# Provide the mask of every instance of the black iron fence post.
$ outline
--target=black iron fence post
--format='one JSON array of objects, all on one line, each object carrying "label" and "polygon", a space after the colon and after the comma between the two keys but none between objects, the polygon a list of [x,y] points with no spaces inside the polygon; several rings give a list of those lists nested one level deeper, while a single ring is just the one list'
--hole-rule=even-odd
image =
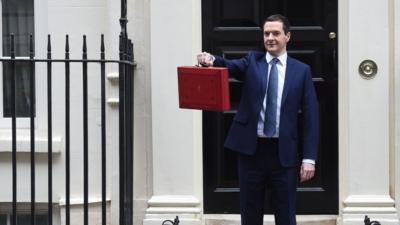
[{"label": "black iron fence post", "polygon": [[52,149],[52,142],[53,138],[52,131],[52,64],[51,39],[50,35],[48,35],[47,58],[48,59],[47,64],[47,95],[48,115],[47,113],[48,121],[48,224],[51,225],[53,224],[53,210],[52,189],[52,163],[53,165],[52,154],[53,150]]},{"label": "black iron fence post", "polygon": [[[12,186],[13,190],[12,199],[12,216],[11,223],[12,225],[16,225],[17,223],[16,219],[17,207],[17,157],[16,153],[17,149],[16,142],[17,144],[16,135],[16,97],[15,93],[16,87],[15,81],[16,82],[15,75],[16,77],[16,65],[15,61],[11,61],[11,70],[12,68],[11,77],[11,104],[12,126]],[[11,34],[11,43],[10,50],[11,60],[15,59],[15,51],[14,34]]]},{"label": "black iron fence post", "polygon": [[30,135],[31,141],[30,139],[31,152],[30,157],[31,155],[31,221],[30,225],[36,225],[36,210],[35,203],[36,205],[35,192],[36,192],[35,187],[35,128],[35,106],[36,102],[35,97],[35,80],[34,63],[33,59],[34,59],[33,36],[34,35],[30,34],[29,41],[29,50],[30,48],[29,59],[31,60],[29,64],[30,76]]},{"label": "black iron fence post", "polygon": [[[119,123],[119,136],[120,154],[119,158],[120,162],[120,208],[120,225],[133,225],[133,65],[131,65],[120,63],[119,66]],[[127,0],[121,0],[121,15],[120,22],[121,28],[119,48],[120,52],[120,61],[133,61],[133,45],[127,36]]]},{"label": "black iron fence post", "polygon": [[66,194],[65,199],[66,197],[65,208],[65,217],[66,225],[70,225],[70,63],[68,60],[70,59],[69,46],[69,37],[70,36],[66,35],[65,52],[65,58],[66,62],[65,63],[65,134],[66,138],[65,145],[65,152],[66,156],[65,163],[65,190]]},{"label": "black iron fence post", "polygon": [[[102,225],[106,225],[106,99],[105,76],[105,62],[101,62],[101,130],[102,144],[101,153],[102,175]],[[105,53],[104,36],[103,34],[101,35],[100,58],[101,60],[105,60]]]},{"label": "black iron fence post", "polygon": [[[119,196],[120,216],[119,221],[120,219],[120,225],[125,225],[125,208],[124,204],[125,196],[125,156],[125,116],[124,112],[125,94],[124,88],[125,88],[124,82],[125,76],[125,68],[122,62],[119,65],[119,181],[120,185],[119,190]],[[119,53],[120,61],[124,61],[124,51],[123,53],[124,40],[122,32],[119,39],[120,40],[119,47],[120,52]]]},{"label": "black iron fence post", "polygon": [[88,98],[88,69],[86,59],[87,61],[87,50],[86,35],[84,35],[83,38],[82,57],[83,61],[82,65],[83,77],[83,150],[84,172],[83,170],[84,190],[84,225],[88,225],[89,223],[88,219],[89,215],[88,202],[88,194],[89,186],[88,179],[89,169],[88,162],[89,164],[88,153]]},{"label": "black iron fence post", "polygon": [[127,0],[121,0],[121,16],[120,20],[121,28],[121,33],[122,33],[124,38],[128,37],[127,36],[127,32],[126,25],[128,21],[127,20]]}]

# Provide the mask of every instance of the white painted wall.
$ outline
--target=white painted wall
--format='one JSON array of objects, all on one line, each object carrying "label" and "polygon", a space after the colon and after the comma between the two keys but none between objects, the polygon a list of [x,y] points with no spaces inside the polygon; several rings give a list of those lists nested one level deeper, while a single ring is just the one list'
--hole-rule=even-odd
[{"label": "white painted wall", "polygon": [[[391,96],[393,87],[391,84],[393,75],[392,64],[390,52],[392,47],[390,42],[392,33],[389,27],[394,20],[393,15],[390,11],[391,1],[368,1],[368,5],[363,1],[355,0],[349,1],[339,0],[339,152],[340,158],[339,162],[340,174],[339,182],[340,190],[341,224],[361,224],[366,214],[384,224],[399,224],[393,197],[390,193],[390,169],[391,135],[394,131],[391,127],[391,116],[390,111],[394,105]],[[375,78],[368,80],[359,77],[358,66],[363,59],[370,59],[376,62],[378,66],[378,73]]]},{"label": "white painted wall", "polygon": [[202,198],[202,154],[201,113],[197,111],[178,109],[178,93],[176,67],[182,65],[195,65],[195,54],[201,51],[201,0],[180,1],[176,0],[171,1],[155,0],[150,2],[150,24],[151,96],[152,128],[151,132],[152,138],[152,195],[149,201],[144,225],[160,224],[164,219],[172,219],[178,214],[184,224],[201,224]]},{"label": "white painted wall", "polygon": [[394,106],[394,117],[393,126],[395,130],[394,134],[394,140],[393,159],[394,163],[393,168],[393,173],[394,181],[392,186],[393,196],[395,197],[396,203],[397,212],[400,213],[400,3],[397,1],[392,1],[393,12],[394,16],[393,25],[394,30],[393,31],[394,36],[392,40],[393,47],[394,53],[393,51],[394,60],[393,58],[394,66],[393,64],[394,73],[393,77],[394,85],[394,94],[393,98]]},{"label": "white painted wall", "polygon": [[152,114],[151,81],[152,75],[151,71],[150,32],[150,0],[128,0],[128,32],[134,43],[135,60],[138,64],[135,70],[134,89],[135,103],[134,124],[135,142],[134,144],[135,148],[134,187],[134,224],[142,224],[146,210],[148,206],[148,200],[152,194],[152,173],[153,169],[152,165]]}]

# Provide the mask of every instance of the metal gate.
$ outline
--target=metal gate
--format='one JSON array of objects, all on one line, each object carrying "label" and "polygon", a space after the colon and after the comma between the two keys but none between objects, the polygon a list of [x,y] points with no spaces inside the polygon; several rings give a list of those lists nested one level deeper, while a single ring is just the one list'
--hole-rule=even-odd
[{"label": "metal gate", "polygon": [[126,16],[127,12],[126,0],[121,0],[121,32],[119,38],[119,59],[113,60],[105,60],[104,35],[101,36],[100,55],[98,59],[88,59],[86,35],[83,36],[82,59],[70,59],[69,38],[66,34],[65,49],[65,59],[52,59],[51,35],[48,35],[47,46],[47,58],[43,59],[34,58],[33,36],[31,34],[29,43],[30,55],[29,59],[15,58],[15,51],[14,34],[10,38],[10,48],[11,58],[0,58],[0,62],[7,65],[11,70],[11,89],[12,157],[12,206],[11,225],[17,225],[17,149],[16,98],[15,94],[16,90],[15,80],[17,63],[24,62],[29,64],[30,84],[30,161],[31,196],[30,203],[31,224],[35,225],[36,208],[35,189],[35,113],[35,65],[42,63],[47,64],[47,110],[48,146],[48,224],[53,225],[52,211],[53,205],[52,193],[53,173],[52,169],[53,161],[52,153],[53,149],[53,141],[52,108],[52,70],[53,64],[59,63],[64,64],[65,70],[65,164],[65,187],[66,193],[65,218],[66,225],[70,225],[70,170],[71,166],[70,155],[70,90],[70,65],[74,63],[82,65],[83,103],[83,179],[83,217],[84,225],[89,225],[88,195],[89,197],[88,168],[89,157],[88,152],[88,64],[96,64],[100,67],[101,91],[101,189],[102,195],[101,212],[103,225],[107,224],[106,211],[106,134],[107,130],[106,123],[106,108],[105,71],[107,64],[119,64],[119,195],[119,225],[133,225],[133,83],[134,67],[133,42],[128,38],[126,28],[127,20]]}]

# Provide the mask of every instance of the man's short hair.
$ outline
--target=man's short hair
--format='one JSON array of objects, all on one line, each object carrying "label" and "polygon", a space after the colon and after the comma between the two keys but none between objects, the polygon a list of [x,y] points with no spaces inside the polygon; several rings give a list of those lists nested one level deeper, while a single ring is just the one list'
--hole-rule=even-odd
[{"label": "man's short hair", "polygon": [[272,22],[277,21],[282,22],[283,26],[284,33],[287,34],[290,30],[290,24],[288,19],[284,16],[280,14],[275,14],[270,16],[265,19],[262,26],[264,27],[265,23],[268,22]]}]

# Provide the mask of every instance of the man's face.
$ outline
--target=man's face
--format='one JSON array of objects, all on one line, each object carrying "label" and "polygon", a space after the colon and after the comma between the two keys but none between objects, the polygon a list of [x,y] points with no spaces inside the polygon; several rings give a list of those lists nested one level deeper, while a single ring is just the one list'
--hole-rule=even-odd
[{"label": "man's face", "polygon": [[286,46],[290,39],[290,33],[289,31],[286,35],[284,32],[283,27],[283,23],[279,21],[269,21],[264,24],[263,30],[264,34],[264,44],[265,48],[272,56],[276,56],[277,57],[284,53],[286,50]]}]

